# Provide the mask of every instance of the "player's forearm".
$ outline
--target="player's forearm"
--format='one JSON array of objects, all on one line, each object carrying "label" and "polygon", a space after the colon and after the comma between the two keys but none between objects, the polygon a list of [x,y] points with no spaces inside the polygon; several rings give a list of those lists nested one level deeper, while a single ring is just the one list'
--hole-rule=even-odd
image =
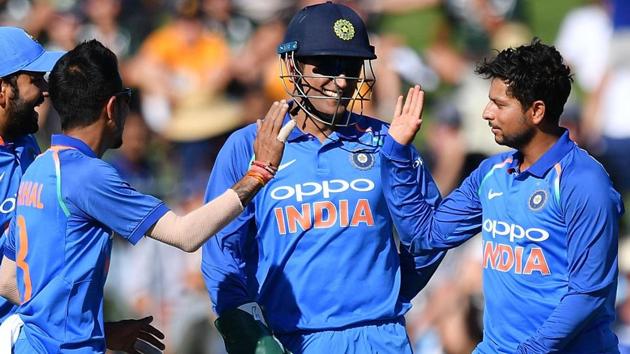
[{"label": "player's forearm", "polygon": [[402,244],[415,256],[425,256],[428,251],[449,249],[457,246],[474,236],[481,230],[481,223],[482,217],[481,206],[476,195],[476,174],[472,175],[466,179],[462,185],[441,202],[439,192],[426,168],[414,149],[396,143],[387,139],[381,151],[381,179],[384,191],[384,195]]},{"label": "player's forearm", "polygon": [[231,188],[237,195],[240,201],[243,206],[248,204],[251,200],[262,187],[263,185],[260,181],[251,176],[246,175],[242,178],[235,184]]},{"label": "player's forearm", "polygon": [[232,189],[228,189],[225,193],[197,209],[183,216],[179,216],[170,211],[160,218],[153,228],[148,232],[150,237],[188,252],[196,251],[202,244],[224,227],[241,213],[243,209],[239,195]]},{"label": "player's forearm", "polygon": [[565,296],[549,317],[537,331],[535,335],[529,338],[524,342],[519,345],[517,353],[522,354],[545,353],[562,351],[588,324],[603,309],[606,300],[605,291],[600,291],[595,294],[574,294]]},{"label": "player's forearm", "polygon": [[11,260],[6,257],[3,257],[2,262],[0,266],[0,296],[19,306],[20,302],[19,293],[17,288],[16,273],[16,266],[15,262]]},{"label": "player's forearm", "polygon": [[166,213],[156,224],[148,236],[188,252],[194,252],[211,237],[223,228],[243,211],[243,206],[250,202],[264,184],[254,177],[246,175],[222,195],[184,216],[178,216],[172,212]]},{"label": "player's forearm", "polygon": [[381,175],[385,199],[396,227],[402,245],[409,249],[414,253],[430,247],[430,245],[422,235],[427,235],[426,231],[432,222],[433,206],[425,199],[418,178],[418,166],[414,166],[412,149],[393,142],[390,140],[386,141],[381,152]]}]

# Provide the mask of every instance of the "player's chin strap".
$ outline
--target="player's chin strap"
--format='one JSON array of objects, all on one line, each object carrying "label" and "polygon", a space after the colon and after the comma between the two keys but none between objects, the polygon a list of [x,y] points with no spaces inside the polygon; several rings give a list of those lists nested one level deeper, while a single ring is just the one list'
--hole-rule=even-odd
[{"label": "player's chin strap", "polygon": [[[299,82],[295,82],[295,86],[299,94],[293,95],[295,104],[303,110],[310,118],[327,125],[338,127],[347,127],[350,123],[350,119],[354,105],[355,100],[351,98],[345,98],[353,103],[351,107],[347,107],[343,114],[345,115],[345,119],[341,119],[337,122],[338,111],[341,106],[341,102],[344,98],[341,95],[343,90],[339,87],[337,87],[337,104],[334,114],[326,114],[318,111],[312,103]],[[363,102],[361,102],[361,111],[363,111]]]},{"label": "player's chin strap", "polygon": [[5,319],[0,328],[0,353],[5,354],[9,354],[13,353],[13,347],[17,340],[21,331],[21,329],[24,324],[19,315],[13,314]]},{"label": "player's chin strap", "polygon": [[[338,127],[344,127],[349,125],[351,119],[352,111],[347,109],[343,114],[345,115],[345,119],[340,122],[337,121],[337,111],[341,104],[341,100],[337,100],[337,104],[334,115],[330,115],[319,112],[313,105],[308,98],[297,96],[293,101],[296,105],[296,106],[300,108],[306,113],[308,117],[329,126]],[[322,116],[326,117],[330,119],[321,118]]]}]

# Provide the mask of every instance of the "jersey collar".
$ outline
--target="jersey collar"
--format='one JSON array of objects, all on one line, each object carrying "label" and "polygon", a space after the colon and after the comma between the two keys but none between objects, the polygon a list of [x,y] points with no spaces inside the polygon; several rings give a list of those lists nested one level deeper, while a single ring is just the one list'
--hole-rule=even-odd
[{"label": "jersey collar", "polygon": [[[369,128],[365,128],[361,127],[361,123],[365,124],[363,117],[352,112],[348,126],[339,127],[332,133],[331,137],[334,138],[335,135],[348,140],[356,139],[365,132]],[[292,130],[287,139],[287,141],[294,141],[299,139],[308,135],[309,134],[305,133],[297,127]],[[291,117],[288,111],[285,116],[283,121],[283,125],[287,123]]]},{"label": "jersey collar", "polygon": [[[575,143],[569,138],[569,132],[565,128],[564,132],[555,144],[536,161],[526,172],[539,178],[544,177],[545,173],[550,169],[575,147]],[[509,170],[517,170],[522,160],[522,154],[517,151],[513,155],[512,162],[507,166]]]},{"label": "jersey collar", "polygon": [[51,138],[51,147],[58,146],[63,146],[73,148],[78,150],[84,154],[90,157],[96,158],[97,157],[94,151],[86,144],[82,140],[71,137],[66,135],[60,134],[54,134]]},{"label": "jersey collar", "polygon": [[11,150],[24,145],[28,143],[28,138],[32,136],[30,135],[26,135],[22,136],[19,136],[13,140],[6,140],[2,137],[0,135],[0,148],[5,148]]}]

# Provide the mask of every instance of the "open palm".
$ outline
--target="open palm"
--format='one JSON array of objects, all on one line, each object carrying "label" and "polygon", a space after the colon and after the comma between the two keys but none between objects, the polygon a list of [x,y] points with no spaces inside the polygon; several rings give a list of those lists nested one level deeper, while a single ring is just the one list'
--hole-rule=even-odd
[{"label": "open palm", "polygon": [[403,103],[403,95],[399,96],[396,106],[393,119],[390,126],[389,134],[397,143],[404,145],[410,144],[416,134],[420,129],[422,121],[422,114],[424,98],[424,93],[420,87],[417,85],[409,89],[407,96]]}]

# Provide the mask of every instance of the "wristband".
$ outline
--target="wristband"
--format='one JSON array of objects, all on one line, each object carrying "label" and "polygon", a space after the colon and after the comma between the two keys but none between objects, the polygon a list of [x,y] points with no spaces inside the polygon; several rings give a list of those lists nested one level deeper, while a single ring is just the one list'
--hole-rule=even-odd
[{"label": "wristband", "polygon": [[266,184],[265,179],[261,174],[253,171],[247,171],[249,172],[245,175],[251,177],[257,180],[261,186],[264,186]]},{"label": "wristband", "polygon": [[252,163],[252,165],[258,166],[267,170],[271,173],[274,174],[276,173],[278,169],[269,162],[264,162],[256,160],[255,159]]},{"label": "wristband", "polygon": [[263,178],[265,182],[265,184],[271,180],[274,176],[274,173],[270,172],[267,170],[263,168],[256,165],[252,165],[249,170],[250,172],[254,172],[260,174]]}]

